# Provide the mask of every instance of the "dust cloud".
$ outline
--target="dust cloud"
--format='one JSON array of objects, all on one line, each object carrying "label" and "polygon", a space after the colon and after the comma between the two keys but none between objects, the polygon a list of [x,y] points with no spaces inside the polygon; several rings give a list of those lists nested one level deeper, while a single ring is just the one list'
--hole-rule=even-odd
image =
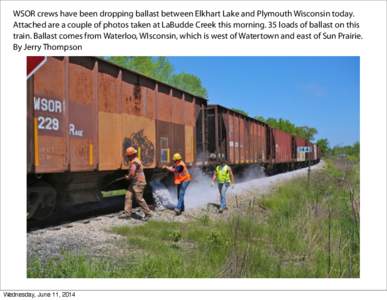
[{"label": "dust cloud", "polygon": [[[280,183],[285,182],[294,178],[307,175],[307,168],[301,169],[272,176],[265,176],[263,167],[257,165],[246,168],[236,179],[236,184],[228,189],[227,193],[227,197],[243,194],[247,192],[251,194],[261,195],[267,193]],[[192,180],[186,191],[185,198],[185,206],[187,210],[195,208],[205,207],[209,203],[219,203],[219,192],[216,184],[212,185],[210,175],[204,173],[198,168],[190,170],[192,176]],[[158,200],[165,208],[172,209],[176,207],[177,203],[176,186],[171,186],[167,187],[159,181],[152,181],[151,184],[153,191],[153,195],[157,204]],[[324,165],[321,161],[318,165],[312,166],[312,170],[320,168]]]},{"label": "dust cloud", "polygon": [[[220,200],[217,185],[212,183],[210,174],[205,174],[200,168],[194,168],[190,170],[192,177],[191,182],[186,191],[185,198],[185,205],[186,209],[204,207],[209,203],[218,203]],[[150,184],[152,188],[153,197],[157,205],[160,206],[160,204],[166,208],[173,209],[177,206],[177,190],[175,186],[170,186],[166,187],[163,183],[157,180],[153,180]],[[237,179],[238,184],[228,190],[228,194],[234,190],[236,191],[240,183],[247,182],[257,178],[261,178],[265,176],[263,167],[256,165],[254,166],[250,166],[243,171]]]}]

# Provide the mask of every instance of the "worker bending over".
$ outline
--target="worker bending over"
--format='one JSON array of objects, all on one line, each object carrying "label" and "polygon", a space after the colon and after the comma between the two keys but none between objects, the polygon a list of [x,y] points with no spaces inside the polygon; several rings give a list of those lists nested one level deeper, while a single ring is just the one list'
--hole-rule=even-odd
[{"label": "worker bending over", "polygon": [[213,184],[216,180],[220,196],[220,206],[219,213],[223,213],[223,210],[228,209],[227,207],[226,194],[227,190],[234,181],[234,177],[230,166],[227,165],[225,160],[224,159],[220,159],[217,166],[216,165],[214,173],[212,179]]},{"label": "worker bending over", "polygon": [[130,219],[132,211],[132,201],[133,195],[137,202],[144,212],[145,215],[143,219],[146,222],[152,215],[151,211],[143,197],[144,190],[146,185],[146,181],[145,176],[143,169],[143,165],[141,161],[137,156],[137,150],[131,146],[126,149],[126,154],[129,160],[129,173],[125,177],[129,182],[129,186],[125,196],[125,202],[124,211],[120,218]]},{"label": "worker bending over", "polygon": [[174,182],[177,187],[177,193],[178,201],[177,206],[175,210],[176,215],[179,215],[185,210],[184,201],[185,192],[191,180],[191,176],[185,164],[182,159],[181,155],[178,153],[173,154],[174,166],[171,167],[165,166],[161,168],[168,170],[174,174]]}]

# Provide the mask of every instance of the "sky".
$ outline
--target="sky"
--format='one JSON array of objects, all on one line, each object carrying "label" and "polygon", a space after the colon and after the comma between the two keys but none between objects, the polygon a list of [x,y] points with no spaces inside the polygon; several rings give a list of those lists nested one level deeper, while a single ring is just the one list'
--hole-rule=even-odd
[{"label": "sky", "polygon": [[185,72],[197,75],[202,81],[203,86],[207,89],[209,104],[219,104],[231,108],[239,108],[249,113],[253,117],[259,115],[266,118],[270,117],[287,119],[298,126],[307,126],[316,128],[318,132],[315,139],[327,138],[331,146],[342,146],[352,144],[360,140],[359,134],[360,102],[359,91],[360,87],[359,68],[360,61],[359,57],[169,57],[176,73]]}]

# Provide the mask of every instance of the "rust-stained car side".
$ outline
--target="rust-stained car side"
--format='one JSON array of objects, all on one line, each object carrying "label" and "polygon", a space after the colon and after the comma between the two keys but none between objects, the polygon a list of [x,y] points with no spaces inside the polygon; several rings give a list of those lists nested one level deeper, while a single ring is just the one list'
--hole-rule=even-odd
[{"label": "rust-stained car side", "polygon": [[292,151],[291,146],[292,136],[288,133],[284,132],[281,130],[274,128],[273,131],[275,146],[275,162],[278,163],[292,162],[292,157],[291,155]]},{"label": "rust-stained car side", "polygon": [[70,171],[90,171],[96,169],[98,160],[97,133],[97,92],[95,78],[95,74],[97,71],[95,61],[89,58],[84,58],[79,57],[75,58],[70,58],[69,61],[65,60],[65,63],[68,69],[68,113],[67,117],[68,127],[68,139],[69,159],[68,157]]},{"label": "rust-stained car side", "polygon": [[[135,146],[149,177],[154,170],[171,161],[174,152],[180,152],[189,166],[198,161],[204,161],[204,157],[196,158],[198,154],[206,153],[205,122],[205,109],[207,100],[95,57],[48,57],[47,61],[27,82],[27,163],[28,197],[35,197],[32,211],[36,211],[39,201],[56,195],[55,191],[60,189],[59,195],[68,202],[77,203],[95,201],[96,191],[111,187],[111,181],[126,173],[127,161],[123,151],[129,146]],[[42,196],[36,197],[37,191],[41,191]],[[120,181],[121,186],[125,186],[126,182]],[[52,207],[55,203],[55,199],[51,199]]]},{"label": "rust-stained car side", "polygon": [[66,95],[67,91],[65,81],[67,70],[64,59],[48,58],[47,63],[42,66],[33,76],[33,120],[34,134],[33,145],[34,157],[33,170],[37,173],[45,173],[62,172],[68,170],[69,156],[68,150],[67,109],[67,99]]},{"label": "rust-stained car side", "polygon": [[[193,164],[198,150],[196,146],[200,145],[199,152],[205,152],[204,136],[198,136],[196,126],[204,121],[204,116],[201,112],[206,104],[206,100],[107,62],[93,57],[71,57],[59,58],[49,57],[47,63],[31,77],[28,83],[28,118],[30,118],[28,144],[32,154],[28,158],[28,170],[35,173],[51,173],[69,171],[73,172],[84,171],[106,171],[126,169],[123,148],[132,145],[137,147],[146,168],[154,168],[170,162],[171,153],[180,152],[189,164]],[[204,130],[200,130],[200,135],[205,135]],[[196,143],[199,137],[200,143]]]},{"label": "rust-stained car side", "polygon": [[266,132],[267,124],[254,119],[219,105],[208,105],[207,108],[208,152],[215,153],[217,157],[224,158],[232,164],[242,164],[261,163],[266,162]]}]

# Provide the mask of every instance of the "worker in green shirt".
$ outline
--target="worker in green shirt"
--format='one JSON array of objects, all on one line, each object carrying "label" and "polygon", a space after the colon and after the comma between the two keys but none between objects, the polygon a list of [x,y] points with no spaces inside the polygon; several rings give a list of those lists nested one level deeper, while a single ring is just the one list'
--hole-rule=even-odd
[{"label": "worker in green shirt", "polygon": [[223,213],[223,210],[227,209],[226,194],[227,190],[234,182],[234,177],[230,166],[227,165],[225,160],[224,159],[220,159],[218,165],[216,165],[212,180],[213,183],[217,182],[218,188],[220,195],[220,206],[219,213]]}]

